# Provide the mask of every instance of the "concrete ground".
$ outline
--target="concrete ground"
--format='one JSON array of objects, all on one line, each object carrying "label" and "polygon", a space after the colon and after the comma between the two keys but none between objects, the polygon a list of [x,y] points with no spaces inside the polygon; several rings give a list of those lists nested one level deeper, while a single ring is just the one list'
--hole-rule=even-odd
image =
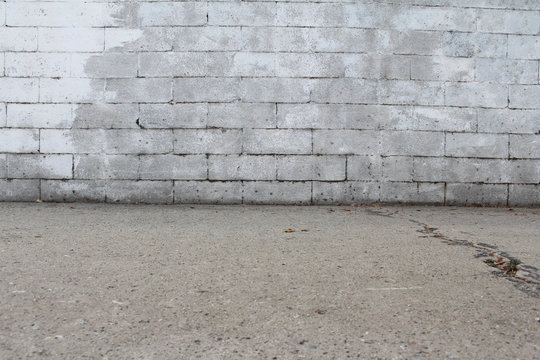
[{"label": "concrete ground", "polygon": [[[402,359],[426,358],[497,359],[540,359],[540,209],[405,207],[161,206],[134,205],[1,203],[0,208],[0,358],[103,359],[341,359],[353,358]],[[488,258],[504,267],[512,259],[523,262],[516,275],[487,265]]]}]

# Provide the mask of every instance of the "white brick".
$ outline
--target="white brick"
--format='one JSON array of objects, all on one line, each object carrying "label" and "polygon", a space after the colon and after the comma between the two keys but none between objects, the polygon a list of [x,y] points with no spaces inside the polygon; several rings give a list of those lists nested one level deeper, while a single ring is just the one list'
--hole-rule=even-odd
[{"label": "white brick", "polygon": [[[353,9],[347,7],[343,4],[313,3],[277,3],[277,19],[276,24],[282,26],[300,26],[323,27],[331,27],[342,26],[345,24],[357,25],[356,19]],[[366,18],[371,14],[365,14]]]},{"label": "white brick", "polygon": [[465,58],[433,57],[416,57],[411,60],[411,78],[417,80],[457,81],[473,81],[475,77],[474,74],[475,64],[473,59]]},{"label": "white brick", "polygon": [[286,156],[278,158],[277,175],[277,180],[299,180],[340,181],[345,180],[346,160],[344,156]]},{"label": "white brick", "polygon": [[446,156],[463,157],[492,158],[508,158],[508,138],[506,135],[490,134],[463,133],[446,134]]},{"label": "white brick", "polygon": [[519,108],[540,109],[540,85],[511,85],[509,89],[509,108]]},{"label": "white brick", "polygon": [[140,104],[140,123],[142,127],[147,128],[202,128],[206,127],[207,120],[208,104]]},{"label": "white brick", "polygon": [[379,81],[377,88],[377,99],[379,104],[400,104],[423,105],[441,105],[444,103],[443,96],[443,87],[441,83],[435,82],[412,81],[398,80],[389,80],[387,81]]},{"label": "white brick", "polygon": [[207,179],[207,168],[208,168],[206,156],[202,155],[187,156],[173,155],[146,155],[140,157],[140,178],[145,179],[182,180]]},{"label": "white brick", "polygon": [[37,152],[40,146],[39,139],[39,131],[34,129],[0,129],[0,152],[13,153],[30,153]]},{"label": "white brick", "polygon": [[405,131],[382,131],[382,137],[381,154],[386,155],[406,155],[410,156],[414,155],[429,156],[438,156],[444,154],[444,133],[440,132],[427,132]]},{"label": "white brick", "polygon": [[6,4],[4,3],[0,3],[0,26],[1,26],[5,25],[6,13]]},{"label": "white brick", "polygon": [[68,27],[79,26],[83,27],[102,26],[109,26],[114,23],[112,18],[106,12],[105,4],[76,2],[72,3],[66,2],[11,2],[7,4],[7,26],[30,26],[53,27]]},{"label": "white brick", "polygon": [[478,109],[478,132],[505,133],[536,133],[540,132],[540,125],[538,121],[540,118],[540,110],[523,110],[501,109]]},{"label": "white brick", "polygon": [[98,102],[91,104],[83,104],[73,105],[73,128],[102,128],[106,129],[113,128],[139,128],[137,122],[139,118],[138,104],[110,104]]},{"label": "white brick", "polygon": [[229,104],[208,104],[208,126],[219,128],[276,128],[276,104],[264,103],[260,104],[254,103],[233,103]]},{"label": "white brick", "polygon": [[519,34],[530,34],[535,35],[540,33],[540,16],[537,11],[514,11],[504,9],[506,10],[480,10],[478,14],[478,20],[477,30],[481,32]]},{"label": "white brick", "polygon": [[137,179],[139,174],[139,160],[138,156],[132,155],[76,155],[73,160],[74,178],[77,179],[87,179],[91,180],[100,179]]},{"label": "white brick", "polygon": [[426,107],[401,107],[397,108],[393,108],[390,115],[393,121],[393,128],[400,130],[444,131],[454,131],[459,132],[463,131],[467,132],[476,131],[477,127],[477,110],[472,108]]},{"label": "white brick", "polygon": [[315,54],[293,54],[281,53],[276,55],[276,77],[306,77],[310,78],[317,77],[343,77],[345,74],[345,66],[344,59],[342,56],[335,54],[323,54],[319,53]]},{"label": "white brick", "polygon": [[241,97],[243,101],[248,102],[308,102],[310,98],[310,92],[312,85],[312,81],[308,79],[271,78],[244,78],[241,83]]},{"label": "white brick", "polygon": [[40,151],[43,153],[77,153],[81,154],[92,153],[101,153],[105,151],[106,147],[106,139],[105,130],[67,130],[45,129],[40,131]]},{"label": "white brick", "polygon": [[508,101],[507,92],[507,87],[496,83],[446,83],[445,90],[445,104],[452,106],[486,107],[497,108],[502,108],[506,107]]},{"label": "white brick", "polygon": [[0,128],[3,127],[7,126],[6,106],[6,104],[2,103],[1,103],[0,104]]},{"label": "white brick", "polygon": [[367,130],[363,131],[359,130],[313,130],[313,154],[346,154],[369,155],[373,155],[379,153],[380,149],[380,133],[377,131]]},{"label": "white brick", "polygon": [[[337,103],[360,104],[377,104],[377,82],[370,80],[347,78],[341,79],[317,79],[312,85],[311,101],[318,103]],[[309,99],[309,94],[306,95]]]},{"label": "white brick", "polygon": [[194,130],[174,130],[174,153],[179,154],[231,154],[240,153],[242,149],[242,134],[240,130],[235,129],[231,130],[219,129],[198,129]]},{"label": "white brick", "polygon": [[208,161],[208,176],[210,180],[272,180],[276,179],[276,158],[273,156],[231,155],[211,155]]},{"label": "white brick", "polygon": [[102,100],[104,95],[103,91],[104,87],[104,80],[77,78],[68,78],[52,79],[46,78],[40,80],[40,101],[43,102],[62,103],[81,102],[96,102]]},{"label": "white brick", "polygon": [[393,55],[363,54],[343,55],[343,60],[345,68],[345,76],[369,79],[411,79],[411,58],[407,56]]},{"label": "white brick", "polygon": [[45,52],[70,52],[100,52],[104,50],[104,29],[90,28],[39,28],[39,50]]},{"label": "white brick", "polygon": [[535,60],[540,59],[540,36],[516,36],[510,35],[508,38],[508,57],[516,59],[528,59]]},{"label": "white brick", "polygon": [[105,51],[121,51],[125,52],[146,51],[167,51],[172,49],[173,45],[174,36],[171,29],[166,27],[153,27],[149,28],[105,28]]},{"label": "white brick", "polygon": [[0,102],[37,102],[39,95],[39,80],[34,78],[8,78],[0,77]]},{"label": "white brick", "polygon": [[275,24],[276,4],[271,2],[208,2],[208,23],[211,25],[224,25],[247,26],[267,26]]},{"label": "white brick", "polygon": [[510,143],[509,150],[511,158],[531,158],[540,159],[540,135],[537,134],[533,135],[510,135]]},{"label": "white brick", "polygon": [[491,81],[508,84],[534,84],[538,83],[538,61],[498,59],[490,59],[478,58],[476,61],[476,81]]},{"label": "white brick", "polygon": [[7,125],[9,127],[24,128],[67,128],[71,127],[72,123],[71,105],[67,104],[8,104]]},{"label": "white brick", "polygon": [[310,154],[312,150],[311,135],[311,131],[305,130],[259,129],[246,130],[244,132],[244,137],[243,152],[250,154]]},{"label": "white brick", "polygon": [[172,26],[195,25],[202,25],[206,24],[207,18],[207,2],[164,2],[160,3],[152,2],[145,2],[140,4],[138,12],[140,19],[140,24],[143,26]]},{"label": "white brick", "polygon": [[241,27],[178,27],[171,29],[174,38],[173,47],[175,51],[237,51],[241,49]]},{"label": "white brick", "polygon": [[22,28],[0,27],[0,39],[3,39],[0,42],[0,51],[36,51],[38,47],[38,35],[37,28]]},{"label": "white brick", "polygon": [[110,154],[164,154],[172,152],[173,148],[173,135],[172,130],[146,130],[126,129],[118,130],[109,130],[105,132],[106,138],[106,152]]},{"label": "white brick", "polygon": [[406,7],[394,9],[398,15],[390,16],[392,27],[397,29],[412,30],[431,30],[464,31],[476,31],[476,26],[475,22],[476,16],[476,10],[472,9],[449,8],[433,7],[413,7]]},{"label": "white brick", "polygon": [[25,178],[60,179],[68,179],[73,177],[72,171],[73,161],[72,155],[37,155],[8,154],[7,160],[8,176],[10,178]]},{"label": "white brick", "polygon": [[69,76],[70,72],[71,55],[66,53],[6,53],[5,62],[5,68],[6,76],[17,77],[64,77]]}]

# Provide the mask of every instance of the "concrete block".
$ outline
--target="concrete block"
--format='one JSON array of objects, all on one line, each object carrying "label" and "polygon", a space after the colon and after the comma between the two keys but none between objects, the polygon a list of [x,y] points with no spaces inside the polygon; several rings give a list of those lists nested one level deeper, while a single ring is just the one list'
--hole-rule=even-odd
[{"label": "concrete block", "polygon": [[276,158],[272,156],[233,155],[211,155],[208,160],[208,178],[211,180],[276,180]]},{"label": "concrete block", "polygon": [[[296,33],[294,37],[282,37],[279,43],[284,47],[289,46],[288,51],[302,51],[307,47],[308,51],[340,53],[364,53],[377,51],[385,38],[386,32],[373,29],[348,28],[340,27],[338,28],[289,28],[292,29],[302,29],[307,33],[301,34]],[[305,41],[300,40],[304,37]]]},{"label": "concrete block", "polygon": [[311,182],[270,182],[258,181],[252,182],[243,182],[243,203],[250,204],[294,204],[299,205],[311,203]]},{"label": "concrete block", "polygon": [[73,162],[74,179],[85,179],[89,180],[102,179],[139,179],[139,157],[135,155],[101,155],[75,155]]},{"label": "concrete block", "polygon": [[175,26],[198,25],[205,25],[207,21],[207,2],[144,2],[139,5],[140,24],[143,26]]},{"label": "concrete block", "polygon": [[438,82],[411,81],[403,80],[385,80],[379,81],[376,92],[378,104],[397,104],[420,105],[444,105],[443,92],[443,84]]},{"label": "concrete block", "polygon": [[470,108],[436,107],[400,107],[398,108],[393,108],[390,114],[392,121],[392,126],[386,126],[386,128],[393,128],[397,130],[435,131],[475,132],[477,128],[477,110]]},{"label": "concrete block", "polygon": [[133,78],[138,76],[138,59],[136,54],[128,53],[104,53],[100,54],[88,53],[73,53],[71,59],[71,77],[77,77],[100,78]]},{"label": "concrete block", "polygon": [[502,109],[478,109],[478,132],[503,133],[532,133],[532,134],[540,132],[540,125],[537,120],[540,118],[540,110],[524,110]]},{"label": "concrete block", "polygon": [[192,129],[180,130],[174,130],[174,153],[179,154],[239,154],[242,150],[242,134],[241,130],[233,129]]},{"label": "concrete block", "polygon": [[68,179],[73,178],[73,174],[72,170],[73,164],[73,157],[71,154],[67,155],[42,155],[34,154],[30,155],[26,154],[8,154],[7,159],[7,164],[8,178],[26,178],[49,179]]},{"label": "concrete block", "polygon": [[104,202],[106,198],[105,195],[105,187],[106,181],[100,180],[41,180],[41,199],[46,202]]},{"label": "concrete block", "polygon": [[503,9],[505,10],[486,9],[478,11],[477,28],[479,32],[512,34],[528,34],[535,35],[540,33],[540,17],[537,11],[522,11]]},{"label": "concrete block", "polygon": [[203,181],[174,181],[174,203],[201,204],[238,204],[242,202],[242,192],[243,194],[242,182],[238,181],[231,182]]},{"label": "concrete block", "polygon": [[505,175],[508,170],[508,165],[507,161],[498,159],[483,159],[461,158],[430,158],[425,157],[421,158],[415,158],[413,162],[413,173],[414,181],[441,182],[453,182],[457,183],[466,182],[503,183],[507,182],[507,176]]},{"label": "concrete block", "polygon": [[64,53],[24,53],[19,52],[15,53],[6,53],[5,58],[5,72],[6,76],[17,77],[64,77],[69,76],[70,71],[71,55]]},{"label": "concrete block", "polygon": [[39,134],[39,130],[35,129],[14,129],[0,128],[0,152],[11,153],[31,153],[38,152],[40,147]]},{"label": "concrete block", "polygon": [[109,104],[107,103],[97,102],[90,104],[79,104],[73,106],[73,128],[94,128],[109,129],[138,128],[137,120],[139,119],[139,110],[137,104]]},{"label": "concrete block", "polygon": [[0,179],[0,201],[35,201],[40,199],[40,180],[26,180],[16,179],[8,180]]},{"label": "concrete block", "polygon": [[32,78],[14,78],[0,77],[0,102],[20,102],[29,103],[38,101],[39,93],[39,83],[38,79]]},{"label": "concrete block", "polygon": [[530,36],[512,35],[508,35],[508,57],[515,59],[525,59],[536,60],[540,58],[540,36]]},{"label": "concrete block", "polygon": [[240,80],[236,78],[207,78],[178,78],[174,80],[173,90],[174,92],[174,101],[179,103],[184,102],[231,102],[240,100]]},{"label": "concrete block", "polygon": [[40,93],[39,97],[41,102],[58,103],[63,103],[82,102],[89,103],[102,101],[104,96],[103,89],[105,84],[104,80],[79,78],[44,78],[40,80],[39,89]]},{"label": "concrete block", "polygon": [[380,201],[384,203],[394,203],[417,204],[443,205],[444,201],[444,183],[422,183],[400,182],[382,182],[380,185]]},{"label": "concrete block", "polygon": [[104,3],[61,2],[51,2],[35,1],[33,2],[11,2],[7,4],[7,25],[17,27],[31,26],[50,27],[72,27],[76,26],[85,27],[97,27],[110,26],[114,24],[113,19],[105,12],[106,8]]},{"label": "concrete block", "polygon": [[3,127],[7,126],[7,111],[6,104],[2,103],[0,103],[0,128]]},{"label": "concrete block", "polygon": [[307,104],[277,104],[277,126],[280,128],[323,129],[377,129],[391,126],[391,109],[387,107],[375,105],[330,104],[320,104],[311,103]]},{"label": "concrete block", "polygon": [[15,104],[9,104],[7,108],[7,127],[22,128],[69,128],[72,124],[72,119],[71,104]]},{"label": "concrete block", "polygon": [[[344,68],[345,77],[361,78],[366,79],[382,79],[386,80],[393,79],[411,79],[411,57],[407,56],[395,55],[367,54],[347,54],[342,56],[342,61],[344,64]],[[337,71],[333,76],[340,76]]]},{"label": "concrete block", "polygon": [[477,81],[491,81],[506,84],[538,84],[538,61],[520,60],[498,59],[478,58],[477,57],[475,66],[476,78]]},{"label": "concrete block", "polygon": [[[355,13],[344,4],[316,3],[288,3],[282,2],[277,4],[276,19],[276,25],[281,26],[288,26],[303,27],[307,26],[316,27],[338,27],[346,25],[357,25]],[[365,16],[369,16],[367,13]]]},{"label": "concrete block", "polygon": [[146,77],[166,77],[177,76],[181,77],[204,76],[207,74],[207,54],[200,52],[193,53],[187,52],[180,53],[176,52],[156,53],[143,53],[139,54],[139,75]]},{"label": "concrete block", "polygon": [[143,203],[158,204],[173,203],[173,181],[147,181],[115,180],[106,183],[106,202],[115,203]]},{"label": "concrete block", "polygon": [[507,171],[504,175],[506,182],[511,183],[536,184],[540,184],[540,162],[537,160],[508,160],[508,167]]},{"label": "concrete block", "polygon": [[510,85],[509,90],[509,108],[519,108],[540,109],[540,85]]},{"label": "concrete block", "polygon": [[[363,104],[377,104],[377,82],[373,80],[369,80],[349,78],[337,78],[335,79],[317,79],[312,85],[311,101],[318,103],[332,103]],[[285,102],[293,102],[291,101],[282,101]]]},{"label": "concrete block", "polygon": [[0,178],[6,178],[7,176],[7,154],[0,154]]},{"label": "concrete block", "polygon": [[5,25],[6,15],[6,4],[4,3],[0,3],[0,26],[4,26]]},{"label": "concrete block", "polygon": [[506,86],[500,84],[489,82],[484,82],[480,83],[445,83],[445,105],[454,106],[482,107],[493,108],[503,108],[507,106],[508,99]]},{"label": "concrete block", "polygon": [[173,43],[173,47],[174,51],[238,51],[242,48],[241,35],[241,27],[222,27],[206,26],[204,27],[181,27],[171,28]]},{"label": "concrete block", "polygon": [[207,170],[208,168],[206,156],[202,155],[187,156],[175,155],[144,155],[140,157],[140,169],[139,171],[141,179],[168,180],[202,180],[207,179]]},{"label": "concrete block", "polygon": [[474,59],[468,58],[433,57],[433,56],[424,56],[420,57],[415,57],[410,61],[411,65],[411,79],[416,80],[456,81],[474,81],[475,77],[475,64]]},{"label": "concrete block", "polygon": [[125,52],[148,51],[169,51],[173,49],[174,33],[171,28],[163,27],[148,27],[146,28],[105,28],[105,51],[121,51]]},{"label": "concrete block", "polygon": [[284,156],[278,158],[277,167],[277,180],[289,180],[302,181],[307,180],[330,181],[338,181],[345,180],[346,174],[346,158],[343,156]]},{"label": "concrete block", "polygon": [[455,8],[444,8],[432,6],[428,7],[412,6],[394,8],[395,14],[388,14],[393,28],[407,30],[437,30],[470,32],[476,30],[476,9]]},{"label": "concrete block", "polygon": [[313,130],[313,154],[340,154],[363,155],[371,155],[378,154],[380,150],[380,133],[377,131],[368,130],[364,131],[358,130]]},{"label": "concrete block", "polygon": [[439,56],[443,54],[443,47],[444,41],[443,32],[437,31],[417,31],[410,30],[406,31],[379,31],[379,39],[378,43],[384,53],[408,55],[435,55]]},{"label": "concrete block", "polygon": [[308,79],[271,78],[246,78],[241,80],[241,97],[244,102],[269,102],[273,103],[280,102],[297,103],[308,102],[310,99],[310,92],[313,85],[312,80]]},{"label": "concrete block", "polygon": [[444,154],[444,133],[440,132],[427,132],[405,131],[383,131],[381,135],[381,155],[406,155],[411,156],[415,155],[426,156],[440,156]]},{"label": "concrete block", "polygon": [[273,26],[276,22],[276,4],[271,2],[210,2],[208,5],[208,25],[245,26]]},{"label": "concrete block", "polygon": [[164,154],[172,152],[173,148],[173,130],[149,130],[131,129],[115,130],[105,130],[106,144],[106,153],[111,154]]},{"label": "concrete block", "polygon": [[39,31],[39,50],[43,52],[102,52],[104,49],[104,30],[97,28],[77,28],[73,27],[69,28],[54,28],[42,27]]},{"label": "concrete block", "polygon": [[2,40],[0,43],[0,51],[4,52],[5,51],[37,51],[38,47],[38,35],[37,28],[33,27],[33,28],[5,27],[1,26],[0,29],[0,37]]},{"label": "concrete block", "polygon": [[539,133],[534,135],[509,135],[510,140],[509,143],[509,154],[510,158],[529,158],[540,159],[540,137]]},{"label": "concrete block", "polygon": [[101,130],[97,129],[93,130],[70,130],[42,129],[39,136],[40,150],[43,153],[76,153],[80,154],[95,153],[101,153],[105,151],[106,147],[106,141],[105,130]]},{"label": "concrete block", "polygon": [[208,104],[140,104],[140,116],[139,121],[142,128],[161,128],[165,129],[170,128],[202,128],[206,127],[207,122]]},{"label": "concrete block", "polygon": [[241,27],[241,46],[242,50],[252,52],[291,52],[295,51],[300,52],[308,52],[314,49],[310,36],[315,28],[271,27],[260,27]]},{"label": "concrete block", "polygon": [[337,182],[319,182],[313,181],[313,188],[312,203],[316,205],[354,204],[367,204],[374,203],[379,201],[380,191],[379,182],[361,182],[357,181]]},{"label": "concrete block", "polygon": [[540,202],[540,185],[536,184],[532,185],[510,184],[509,187],[509,195],[508,206],[537,206]]},{"label": "concrete block", "polygon": [[508,139],[507,135],[475,133],[448,133],[446,136],[446,149],[445,153],[447,156],[458,157],[491,158],[508,158]]},{"label": "concrete block", "polygon": [[369,181],[378,180],[382,178],[382,158],[378,155],[371,156],[347,156],[347,180],[356,180]]},{"label": "concrete block", "polygon": [[276,105],[271,103],[238,103],[218,103],[208,104],[208,126],[218,128],[276,128]]},{"label": "concrete block", "polygon": [[[345,58],[337,54],[313,53],[277,53],[276,60],[275,76],[280,77],[292,77],[296,78],[303,77],[309,78],[320,77],[341,77],[345,76]],[[356,59],[349,58],[349,63],[354,64]],[[354,71],[350,71],[349,76],[354,75]]]},{"label": "concrete block", "polygon": [[397,156],[391,156],[389,157],[384,157],[382,160],[382,181],[413,181],[413,157]]},{"label": "concrete block", "polygon": [[276,54],[268,53],[239,52],[233,53],[211,52],[207,54],[208,68],[207,76],[218,77],[270,77],[275,75],[275,62]]},{"label": "concrete block", "polygon": [[295,130],[273,129],[245,129],[243,136],[243,151],[248,154],[310,154],[312,151],[312,142],[311,131],[307,130]]},{"label": "concrete block", "polygon": [[445,56],[460,57],[479,57],[502,58],[506,57],[507,35],[497,34],[471,33],[455,32],[449,32],[444,34],[444,46],[443,53]]},{"label": "concrete block", "polygon": [[461,184],[449,183],[446,188],[446,205],[475,206],[506,206],[507,198],[507,185],[503,184]]},{"label": "concrete block", "polygon": [[172,83],[170,79],[160,78],[133,78],[129,79],[107,79],[105,86],[105,99],[109,102],[125,102],[129,103],[140,102],[148,102],[165,103],[172,100]]}]

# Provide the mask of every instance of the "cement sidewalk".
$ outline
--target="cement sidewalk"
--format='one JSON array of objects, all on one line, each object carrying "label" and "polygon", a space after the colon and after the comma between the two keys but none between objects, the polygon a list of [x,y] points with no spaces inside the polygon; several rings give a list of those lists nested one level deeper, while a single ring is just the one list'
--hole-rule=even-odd
[{"label": "cement sidewalk", "polygon": [[[0,359],[37,358],[176,359],[303,359],[391,358],[540,359],[540,209],[439,208],[435,207],[294,207],[272,206],[170,206],[0,203]],[[522,262],[516,275],[486,265],[485,261],[490,259],[505,266],[512,259]]]}]

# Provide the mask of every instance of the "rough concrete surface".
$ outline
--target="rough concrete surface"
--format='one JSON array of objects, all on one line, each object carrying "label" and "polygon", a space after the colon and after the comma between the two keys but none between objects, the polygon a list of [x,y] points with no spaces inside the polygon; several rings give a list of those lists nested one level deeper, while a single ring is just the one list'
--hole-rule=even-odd
[{"label": "rough concrete surface", "polygon": [[[0,358],[203,359],[332,359],[365,358],[391,359],[436,358],[487,359],[540,359],[539,209],[406,207],[177,206],[1,203],[0,214]],[[496,256],[523,261],[517,279],[483,262]]]}]

